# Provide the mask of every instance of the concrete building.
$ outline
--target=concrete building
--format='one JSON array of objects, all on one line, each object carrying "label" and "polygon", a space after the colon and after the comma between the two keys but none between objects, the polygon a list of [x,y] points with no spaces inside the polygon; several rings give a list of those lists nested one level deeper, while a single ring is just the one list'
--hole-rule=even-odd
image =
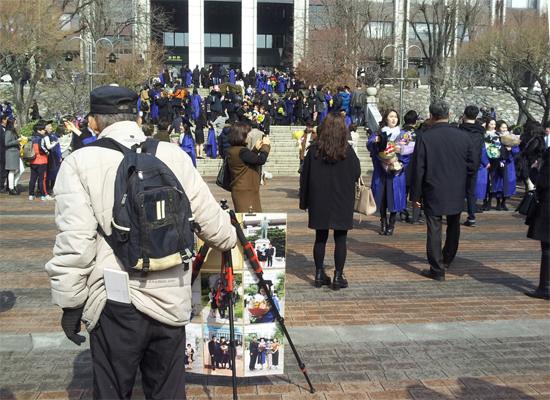
[{"label": "concrete building", "polygon": [[[164,44],[173,56],[168,64],[188,65],[192,69],[196,65],[202,66],[217,63],[238,68],[245,71],[255,68],[297,65],[308,49],[308,39],[312,25],[324,11],[327,0],[240,0],[134,0],[138,5],[135,10],[149,10],[149,4],[161,7],[172,15],[173,32],[164,32]],[[415,10],[425,0],[349,0],[357,3],[358,7],[377,7],[374,18],[366,28],[366,37],[386,39],[396,47],[408,47],[418,41],[412,28],[413,24],[421,34],[427,29],[425,22],[415,17]],[[493,25],[496,21],[506,22],[506,13],[521,12],[531,10],[542,14],[548,10],[548,0],[481,0],[482,7],[487,16],[487,25]],[[462,28],[457,24],[457,33]],[[418,58],[419,53],[410,55]],[[394,53],[393,60],[398,58]]]},{"label": "concrete building", "polygon": [[[240,1],[228,0],[151,0],[151,5],[163,7],[168,13],[172,12],[172,23],[176,31],[164,33],[164,44],[170,51],[177,62],[168,61],[169,64],[189,65],[192,69],[196,65],[202,66],[217,63],[238,68],[246,72],[253,68],[289,66],[298,62],[305,41],[307,29],[308,0],[244,0]],[[301,46],[293,45],[300,42]]]}]

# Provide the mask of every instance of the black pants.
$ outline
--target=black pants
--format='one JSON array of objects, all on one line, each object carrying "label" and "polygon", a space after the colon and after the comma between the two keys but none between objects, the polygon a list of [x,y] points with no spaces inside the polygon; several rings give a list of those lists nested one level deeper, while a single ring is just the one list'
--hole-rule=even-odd
[{"label": "black pants", "polygon": [[249,369],[254,371],[258,356],[258,352],[252,352],[252,355],[250,356]]},{"label": "black pants", "polygon": [[0,163],[0,190],[3,190],[6,186],[6,182],[8,174],[8,172],[5,167],[6,163],[5,162],[5,155],[3,155],[3,158],[1,162]]},{"label": "black pants", "polygon": [[475,221],[476,203],[476,187],[478,175],[477,171],[473,177],[467,178],[466,187],[467,208],[468,212],[468,221]]},{"label": "black pants", "polygon": [[38,184],[39,192],[40,196],[44,196],[48,195],[46,185],[46,180],[47,164],[31,164],[31,173],[29,185],[29,196],[35,196],[35,190],[36,182],[38,179]]},{"label": "black pants", "polygon": [[268,262],[268,267],[273,265],[273,258],[272,256],[268,256],[267,258]]},{"label": "black pants", "polygon": [[108,301],[100,317],[99,324],[90,334],[90,343],[93,365],[93,399],[130,399],[138,366],[142,373],[142,382],[144,393],[147,399],[186,399],[185,388],[185,349],[186,345],[185,326],[175,327],[165,325],[137,311],[134,305]]},{"label": "black pants", "polygon": [[550,292],[550,243],[541,241],[541,252],[542,250],[541,259],[541,265],[540,270],[539,285],[538,289],[546,293]]},{"label": "black pants", "polygon": [[[347,234],[347,230],[335,230],[334,233],[335,248],[334,252],[335,268],[339,273],[343,271],[346,258],[347,248],[346,244]],[[329,231],[328,229],[326,230],[316,230],[316,237],[313,252],[316,269],[323,269],[326,245],[328,237]]]},{"label": "black pants", "polygon": [[446,215],[447,224],[445,246],[441,249],[442,239],[442,216],[426,216],[427,226],[427,245],[426,245],[428,261],[432,272],[440,276],[445,274],[445,269],[444,264],[449,265],[455,257],[459,246],[460,230],[460,218],[461,214]]}]

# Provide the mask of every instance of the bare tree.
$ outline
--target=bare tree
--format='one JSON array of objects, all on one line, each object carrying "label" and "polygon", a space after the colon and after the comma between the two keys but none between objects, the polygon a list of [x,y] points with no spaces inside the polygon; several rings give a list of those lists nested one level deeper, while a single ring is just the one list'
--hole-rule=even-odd
[{"label": "bare tree", "polygon": [[485,14],[482,0],[422,0],[411,12],[410,24],[415,36],[410,40],[416,40],[421,48],[430,72],[429,80],[431,101],[444,98],[453,84],[454,73],[453,66],[458,47],[474,33],[478,27]]},{"label": "bare tree", "polygon": [[383,47],[391,41],[391,13],[387,12],[382,3],[368,2],[360,0],[321,0],[316,13],[310,15],[310,27],[307,54],[297,68],[300,77],[310,84],[322,83],[329,86],[342,85],[346,84],[353,85],[357,84],[357,73],[360,68],[369,69],[369,74],[378,69],[374,61],[379,58]]},{"label": "bare tree", "polygon": [[517,124],[522,124],[528,119],[535,119],[531,110],[531,105],[536,104],[543,109],[542,122],[550,121],[550,52],[548,20],[548,15],[519,14],[516,18],[508,18],[506,25],[496,25],[480,35],[464,54],[464,58],[469,62],[477,65],[486,76],[493,75],[495,83],[514,98],[520,110]]}]

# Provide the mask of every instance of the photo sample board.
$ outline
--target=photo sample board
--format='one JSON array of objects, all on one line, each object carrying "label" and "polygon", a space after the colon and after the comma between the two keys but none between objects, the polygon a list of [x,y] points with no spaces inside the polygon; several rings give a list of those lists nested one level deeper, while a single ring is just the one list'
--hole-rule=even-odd
[{"label": "photo sample board", "polygon": [[[234,331],[236,347],[235,364],[237,376],[256,376],[282,374],[284,369],[284,359],[285,339],[282,331],[276,322],[276,313],[268,303],[265,291],[259,287],[259,278],[244,254],[241,242],[232,250],[234,301]],[[187,371],[202,374],[231,376],[230,329],[228,303],[224,297],[224,292],[219,290],[221,277],[222,253],[209,249],[200,272],[192,288],[192,320],[186,327],[187,343]],[[287,220],[286,214],[236,214],[247,239],[253,246],[263,270],[263,277],[281,315],[284,316],[285,300]],[[204,245],[199,239],[198,248]]]}]

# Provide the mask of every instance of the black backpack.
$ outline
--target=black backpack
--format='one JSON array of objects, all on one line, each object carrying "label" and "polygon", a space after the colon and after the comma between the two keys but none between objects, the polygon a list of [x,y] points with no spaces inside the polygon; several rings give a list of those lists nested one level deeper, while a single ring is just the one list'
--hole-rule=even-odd
[{"label": "black backpack", "polygon": [[102,138],[89,145],[102,147],[122,152],[125,155],[118,168],[115,183],[115,198],[111,225],[112,231],[111,236],[106,236],[99,226],[98,229],[128,272],[142,272],[142,277],[146,277],[149,271],[159,271],[183,264],[184,270],[188,270],[194,247],[194,231],[199,229],[195,224],[188,199],[179,181],[170,168],[155,156],[159,140],[149,139],[129,149],[111,138]]}]

